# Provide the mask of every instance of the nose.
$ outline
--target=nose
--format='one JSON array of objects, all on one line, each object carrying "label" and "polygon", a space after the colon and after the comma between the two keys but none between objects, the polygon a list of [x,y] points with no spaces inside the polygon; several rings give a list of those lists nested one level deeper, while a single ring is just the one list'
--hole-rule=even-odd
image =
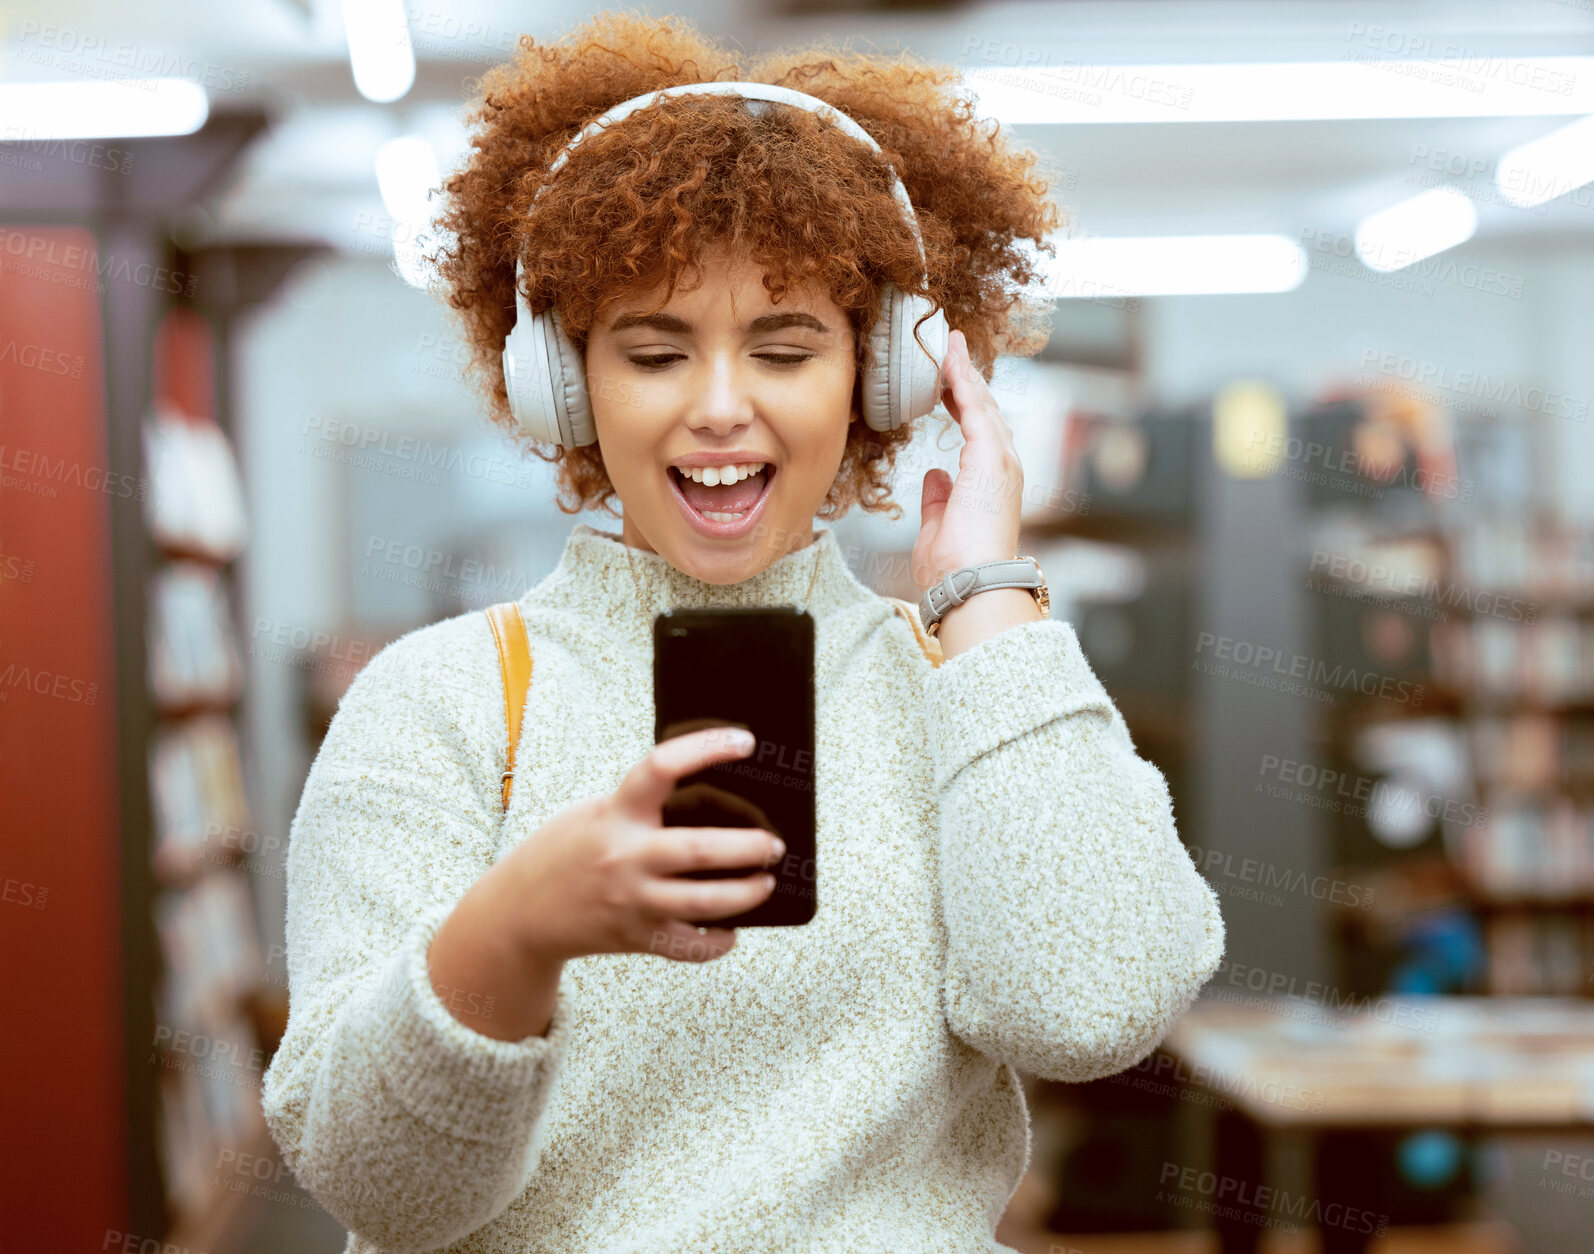
[{"label": "nose", "polygon": [[706,355],[700,379],[693,380],[695,394],[688,412],[687,425],[696,430],[718,434],[727,433],[752,422],[754,411],[750,384],[733,352],[716,352]]}]

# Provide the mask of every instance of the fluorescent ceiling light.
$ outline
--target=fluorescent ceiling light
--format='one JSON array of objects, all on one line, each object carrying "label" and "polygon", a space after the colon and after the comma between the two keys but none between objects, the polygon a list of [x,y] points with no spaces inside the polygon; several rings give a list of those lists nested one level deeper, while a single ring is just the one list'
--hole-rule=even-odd
[{"label": "fluorescent ceiling light", "polygon": [[416,67],[403,0],[343,0],[342,6],[352,71],[356,86],[363,96],[376,103],[387,103],[403,97],[413,85]]},{"label": "fluorescent ceiling light", "polygon": [[410,286],[426,289],[431,276],[425,254],[434,241],[429,229],[433,209],[429,202],[428,192],[442,183],[438,164],[432,144],[421,135],[406,135],[388,141],[378,150],[375,166],[384,206],[396,223],[391,233],[398,272]]},{"label": "fluorescent ceiling light", "polygon": [[1594,56],[1516,58],[1468,56],[1444,60],[1357,59],[1347,56],[1344,60],[1213,64],[1068,65],[969,68],[964,79],[976,98],[978,112],[1006,124],[1252,121],[1556,115],[1594,113]]},{"label": "fluorescent ceiling light", "polygon": [[1371,269],[1386,272],[1400,269],[1462,243],[1475,233],[1478,219],[1475,205],[1465,194],[1452,187],[1436,187],[1371,214],[1358,225],[1355,235],[1355,248],[1360,259]]},{"label": "fluorescent ceiling light", "polygon": [[0,83],[0,140],[125,138],[182,135],[196,132],[208,118],[208,99],[203,87],[182,77],[96,81],[89,80]]},{"label": "fluorescent ceiling light", "polygon": [[1594,181],[1594,115],[1589,115],[1507,152],[1497,162],[1496,183],[1505,199],[1519,207],[1534,207]]},{"label": "fluorescent ceiling light", "polygon": [[1298,242],[1282,235],[1239,234],[1235,235],[1056,238],[1050,241],[1057,247],[1057,260],[1041,257],[1041,265],[1050,272],[1049,288],[1054,298],[1106,300],[1125,296],[1261,293],[1290,291],[1302,284],[1308,272],[1308,256]]}]

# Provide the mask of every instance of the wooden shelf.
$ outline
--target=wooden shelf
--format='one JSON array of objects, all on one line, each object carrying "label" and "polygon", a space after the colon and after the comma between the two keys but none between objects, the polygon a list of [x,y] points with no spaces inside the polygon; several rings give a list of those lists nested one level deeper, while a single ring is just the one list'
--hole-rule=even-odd
[{"label": "wooden shelf", "polygon": [[241,689],[228,695],[221,695],[183,702],[165,702],[152,699],[152,704],[157,717],[166,722],[177,722],[209,714],[233,714],[241,704],[242,694]]},{"label": "wooden shelf", "polygon": [[174,848],[163,848],[157,845],[152,855],[152,869],[157,883],[162,889],[173,890],[188,888],[206,875],[223,868],[237,868],[244,865],[240,849],[224,847],[213,849],[207,845],[181,851]]},{"label": "wooden shelf", "polygon": [[187,545],[155,541],[156,552],[163,561],[183,561],[214,567],[219,571],[230,565],[238,555],[209,550]]},{"label": "wooden shelf", "polygon": [[1470,903],[1480,910],[1501,913],[1518,911],[1535,913],[1554,912],[1580,912],[1594,911],[1594,889],[1563,896],[1554,896],[1527,894],[1503,894],[1489,889],[1469,887],[1468,895]]},{"label": "wooden shelf", "polygon": [[1187,524],[1176,518],[1171,518],[1166,521],[1106,513],[1084,513],[1065,516],[1057,519],[1025,524],[1022,529],[1026,540],[1048,540],[1074,538],[1124,545],[1157,545],[1193,543],[1193,537]]},{"label": "wooden shelf", "polygon": [[[1491,602],[1517,600],[1536,607],[1537,613],[1532,621],[1521,620],[1521,624],[1530,626],[1544,621],[1547,616],[1556,613],[1579,617],[1594,614],[1594,594],[1567,594],[1546,593],[1536,594],[1526,591],[1481,591],[1474,594]],[[1464,602],[1447,608],[1459,617],[1490,618],[1496,615],[1476,611]],[[1515,623],[1519,620],[1507,619],[1502,621]]]}]

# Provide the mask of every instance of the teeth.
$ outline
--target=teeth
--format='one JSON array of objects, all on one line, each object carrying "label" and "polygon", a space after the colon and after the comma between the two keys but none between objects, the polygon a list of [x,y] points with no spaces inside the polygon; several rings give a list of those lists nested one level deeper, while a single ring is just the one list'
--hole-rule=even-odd
[{"label": "teeth", "polygon": [[731,464],[720,467],[685,468],[681,467],[674,468],[682,475],[709,486],[728,485],[750,477],[764,468],[768,464],[760,462]]}]

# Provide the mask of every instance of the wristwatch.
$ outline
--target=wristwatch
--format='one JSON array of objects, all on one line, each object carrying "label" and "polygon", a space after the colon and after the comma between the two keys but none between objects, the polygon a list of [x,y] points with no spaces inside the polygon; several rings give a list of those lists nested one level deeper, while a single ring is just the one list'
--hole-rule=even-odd
[{"label": "wristwatch", "polygon": [[996,560],[958,568],[926,591],[919,604],[920,617],[928,635],[936,637],[942,619],[948,611],[979,592],[1009,587],[1023,588],[1032,592],[1044,617],[1049,617],[1049,593],[1045,579],[1035,558],[1026,554],[1012,559]]}]

